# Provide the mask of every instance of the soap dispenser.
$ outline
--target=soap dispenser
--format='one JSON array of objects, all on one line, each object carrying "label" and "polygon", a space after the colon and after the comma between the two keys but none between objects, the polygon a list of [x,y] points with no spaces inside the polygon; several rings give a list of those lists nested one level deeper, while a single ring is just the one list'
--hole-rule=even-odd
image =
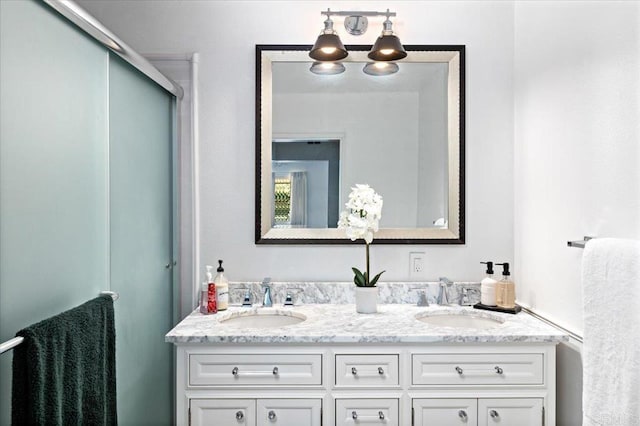
[{"label": "soap dispenser", "polygon": [[509,263],[499,263],[495,264],[503,266],[503,277],[496,285],[496,303],[498,307],[509,309],[513,309],[515,306],[515,286],[514,282],[510,280]]},{"label": "soap dispenser", "polygon": [[486,276],[481,282],[481,304],[492,307],[496,305],[496,285],[497,281],[493,277],[493,262],[489,261],[479,263],[487,265],[486,270]]},{"label": "soap dispenser", "polygon": [[216,287],[213,281],[212,266],[208,265],[206,267],[206,280],[202,284],[201,302],[200,307],[200,312],[204,314],[208,314],[217,313]]},{"label": "soap dispenser", "polygon": [[217,274],[213,280],[215,284],[216,289],[217,305],[217,309],[220,311],[228,309],[229,299],[229,290],[228,281],[224,274],[224,269],[222,266],[223,260],[218,260],[219,266],[217,269]]}]

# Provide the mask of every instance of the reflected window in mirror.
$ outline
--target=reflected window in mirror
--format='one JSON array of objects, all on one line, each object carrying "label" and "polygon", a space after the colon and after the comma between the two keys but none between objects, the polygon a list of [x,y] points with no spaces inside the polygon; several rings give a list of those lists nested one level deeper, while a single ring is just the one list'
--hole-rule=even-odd
[{"label": "reflected window in mirror", "polygon": [[339,187],[340,183],[340,139],[300,138],[278,138],[273,140],[272,147],[272,168],[275,179],[291,179],[290,207],[293,214],[289,227],[300,228],[336,228],[339,217],[340,203]]}]

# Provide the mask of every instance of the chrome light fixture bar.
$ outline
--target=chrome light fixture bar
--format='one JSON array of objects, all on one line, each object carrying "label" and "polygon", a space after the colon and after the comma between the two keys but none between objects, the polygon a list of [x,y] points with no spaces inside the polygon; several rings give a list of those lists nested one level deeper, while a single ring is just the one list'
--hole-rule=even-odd
[{"label": "chrome light fixture bar", "polygon": [[367,56],[374,61],[392,61],[404,58],[407,54],[398,38],[393,32],[390,18],[396,16],[396,12],[390,12],[388,8],[386,12],[370,11],[332,11],[328,9],[320,13],[328,18],[324,22],[325,26],[308,55],[316,61],[337,61],[349,56],[347,51],[333,27],[331,16],[345,16],[344,25],[347,32],[357,36],[364,34],[369,26],[367,17],[376,16],[385,16],[386,19],[383,24],[383,30]]}]

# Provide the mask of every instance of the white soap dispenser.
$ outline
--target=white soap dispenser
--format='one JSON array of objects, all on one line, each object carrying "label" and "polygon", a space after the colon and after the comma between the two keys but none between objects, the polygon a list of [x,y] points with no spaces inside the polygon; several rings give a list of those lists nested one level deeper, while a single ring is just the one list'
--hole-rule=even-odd
[{"label": "white soap dispenser", "polygon": [[493,277],[493,262],[489,261],[485,262],[479,262],[487,265],[486,272],[486,276],[481,282],[481,304],[492,307],[497,305],[496,300],[496,285],[497,281]]},{"label": "white soap dispenser", "polygon": [[222,266],[223,260],[218,260],[219,266],[217,269],[217,274],[213,280],[215,284],[216,288],[217,304],[217,308],[219,311],[228,309],[229,299],[229,290],[228,281],[224,274],[224,269]]}]

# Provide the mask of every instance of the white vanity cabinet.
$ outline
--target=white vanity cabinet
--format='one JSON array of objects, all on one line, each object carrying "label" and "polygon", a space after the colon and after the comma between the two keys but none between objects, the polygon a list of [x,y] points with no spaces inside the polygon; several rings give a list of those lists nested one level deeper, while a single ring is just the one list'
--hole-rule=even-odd
[{"label": "white vanity cabinet", "polygon": [[399,426],[419,425],[538,426],[555,424],[555,343],[438,343],[365,343],[344,344],[330,343],[299,343],[219,344],[191,343],[177,344],[177,421],[178,425],[253,426],[342,426],[366,425]]}]

